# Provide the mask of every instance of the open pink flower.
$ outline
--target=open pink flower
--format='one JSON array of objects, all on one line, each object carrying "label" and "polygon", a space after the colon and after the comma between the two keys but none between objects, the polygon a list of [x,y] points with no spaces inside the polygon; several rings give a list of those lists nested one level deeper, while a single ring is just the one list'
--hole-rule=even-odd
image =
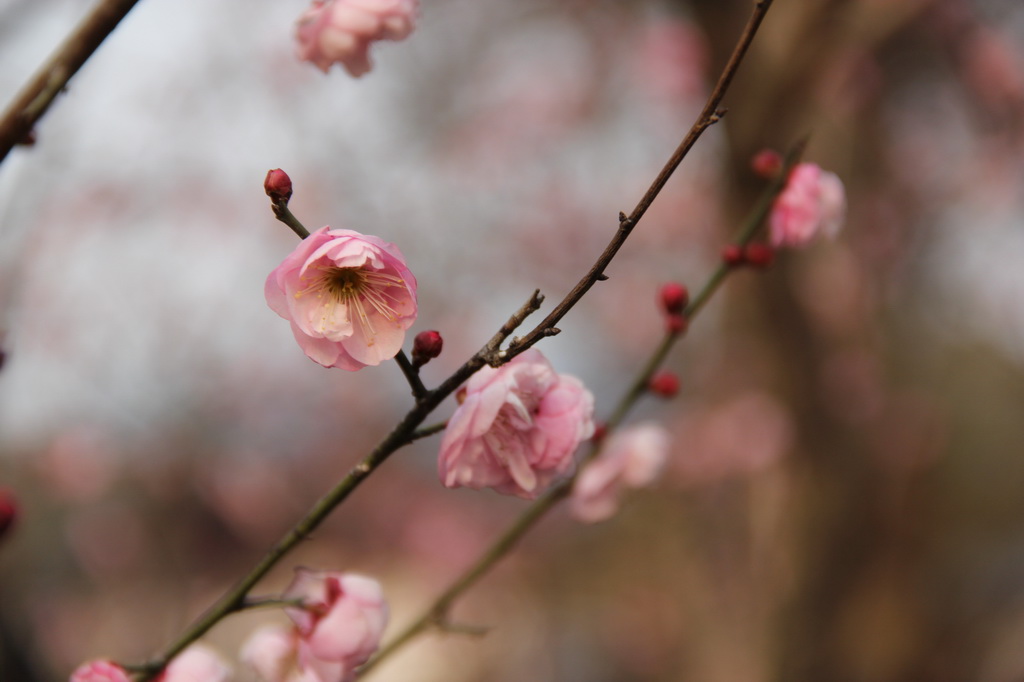
[{"label": "open pink flower", "polygon": [[369,56],[370,44],[382,40],[402,40],[412,32],[419,0],[314,0],[313,5],[297,20],[298,59],[311,62],[326,73],[333,63],[340,63],[352,77],[359,77],[368,72],[372,66]]},{"label": "open pink flower", "polygon": [[394,357],[402,347],[406,330],[414,323],[418,309],[416,299],[417,284],[398,248],[394,244],[349,230],[334,230],[324,227],[309,236],[267,277],[265,295],[270,308],[290,322],[295,338],[307,356],[321,365],[354,371]]},{"label": "open pink flower", "polygon": [[570,502],[570,513],[579,520],[590,524],[612,517],[618,509],[623,488],[639,488],[651,485],[663,471],[668,455],[670,438],[668,432],[657,424],[645,423],[613,433],[608,439],[599,455],[582,470],[575,481]]},{"label": "open pink flower", "polygon": [[443,484],[450,488],[465,486],[477,489],[490,487],[501,493],[532,499],[547,487],[556,476],[569,472],[574,464],[572,456],[578,445],[593,434],[593,396],[577,378],[557,374],[539,350],[530,349],[499,368],[484,367],[467,382],[465,397],[449,421],[440,447],[439,472]]},{"label": "open pink flower", "polygon": [[240,657],[266,682],[348,682],[355,678],[355,672],[378,648],[388,617],[388,608],[378,581],[360,575],[331,572],[316,572],[300,568],[291,584],[284,594],[285,599],[301,601],[305,606],[285,609],[294,622],[294,627],[266,626],[254,632],[243,646]]},{"label": "open pink flower", "polygon": [[846,201],[843,183],[835,174],[825,171],[814,163],[800,163],[792,169],[783,192],[775,199],[769,218],[769,226],[772,245],[794,247],[803,246],[821,231],[830,237],[838,231],[845,217]]},{"label": "open pink flower", "polygon": [[119,666],[108,660],[98,660],[85,663],[78,667],[71,675],[70,682],[132,682],[127,672]]}]

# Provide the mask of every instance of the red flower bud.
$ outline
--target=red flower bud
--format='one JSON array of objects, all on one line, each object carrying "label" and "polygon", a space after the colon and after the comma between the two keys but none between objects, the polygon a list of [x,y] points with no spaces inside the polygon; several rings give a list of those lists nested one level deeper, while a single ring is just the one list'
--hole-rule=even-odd
[{"label": "red flower bud", "polygon": [[600,443],[604,439],[607,434],[608,429],[606,424],[602,423],[596,423],[595,426],[594,432],[591,438],[592,442],[596,443]]},{"label": "red flower bud", "polygon": [[17,520],[18,510],[16,499],[10,490],[4,488],[0,488],[0,541],[6,534]]},{"label": "red flower bud", "polygon": [[682,314],[671,314],[666,317],[666,332],[673,334],[682,334],[686,332],[688,328],[688,320]]},{"label": "red flower bud", "polygon": [[288,202],[292,195],[292,182],[287,173],[280,169],[273,169],[268,172],[265,179],[264,186],[266,194],[275,202]]},{"label": "red flower bud", "polygon": [[680,315],[689,303],[689,292],[685,286],[676,282],[669,282],[662,286],[659,293],[660,303],[665,313],[669,315]]},{"label": "red flower bud", "polygon": [[754,267],[764,268],[770,266],[774,260],[775,253],[773,248],[767,244],[753,243],[746,246],[743,253],[745,262]]},{"label": "red flower bud", "polygon": [[751,161],[751,167],[754,173],[763,178],[770,179],[774,177],[781,171],[783,164],[783,158],[777,151],[770,149],[764,149],[754,155]]},{"label": "red flower bud", "polygon": [[676,374],[667,370],[662,370],[653,375],[648,384],[648,390],[652,393],[659,396],[667,398],[673,397],[679,391],[680,385],[680,380]]},{"label": "red flower bud", "polygon": [[443,340],[439,332],[431,330],[419,333],[414,340],[412,352],[412,362],[415,367],[421,366],[430,360],[437,357],[441,354],[443,345]]},{"label": "red flower bud", "polygon": [[738,245],[732,244],[723,248],[722,253],[722,259],[725,264],[731,267],[736,267],[745,263],[745,259],[743,249]]}]

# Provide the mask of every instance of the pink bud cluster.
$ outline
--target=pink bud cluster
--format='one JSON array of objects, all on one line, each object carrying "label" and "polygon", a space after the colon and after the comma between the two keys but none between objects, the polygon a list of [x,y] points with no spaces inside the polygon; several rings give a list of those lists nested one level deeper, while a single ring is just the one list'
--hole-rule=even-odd
[{"label": "pink bud cluster", "polygon": [[360,77],[373,68],[368,51],[373,42],[384,40],[398,41],[407,37],[414,29],[418,0],[315,0],[313,4],[298,20],[296,37],[298,42],[297,53],[298,58],[312,63],[325,73],[333,63],[339,63],[352,77]]}]

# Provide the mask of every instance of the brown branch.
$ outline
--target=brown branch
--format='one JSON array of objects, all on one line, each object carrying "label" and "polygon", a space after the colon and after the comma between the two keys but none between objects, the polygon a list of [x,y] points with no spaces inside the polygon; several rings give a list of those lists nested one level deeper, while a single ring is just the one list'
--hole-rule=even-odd
[{"label": "brown branch", "polygon": [[34,127],[69,81],[133,7],[137,4],[138,0],[101,0],[31,78],[11,103],[0,119],[0,163],[4,160],[14,146],[29,139]]},{"label": "brown branch", "polygon": [[527,349],[546,336],[551,335],[555,326],[578,302],[595,283],[604,279],[604,271],[678,166],[705,130],[720,120],[726,112],[718,108],[773,0],[760,0],[755,3],[754,9],[738,41],[711,94],[696,121],[629,216],[620,212],[618,229],[606,248],[588,272],[547,317],[524,337],[509,345],[507,360]]}]

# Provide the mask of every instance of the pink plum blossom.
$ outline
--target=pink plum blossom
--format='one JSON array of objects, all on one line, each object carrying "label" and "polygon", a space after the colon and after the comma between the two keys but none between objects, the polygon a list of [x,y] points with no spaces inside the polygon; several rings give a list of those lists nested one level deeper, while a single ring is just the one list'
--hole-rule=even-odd
[{"label": "pink plum blossom", "polygon": [[769,218],[771,241],[774,246],[796,247],[804,245],[821,231],[831,237],[838,231],[845,217],[846,202],[843,182],[834,174],[823,170],[814,163],[801,163],[792,169],[785,188],[773,204]]},{"label": "pink plum blossom", "polygon": [[360,77],[372,68],[369,52],[371,43],[382,40],[398,41],[405,38],[413,31],[419,0],[314,0],[313,5],[299,18],[297,28],[297,58],[312,63],[325,73],[333,63],[340,63],[351,76]]},{"label": "pink plum blossom", "polygon": [[539,351],[530,349],[499,368],[484,367],[467,382],[464,400],[449,421],[440,447],[439,470],[441,480],[446,487],[492,488],[501,493],[532,499],[549,486],[555,477],[570,472],[574,465],[572,456],[578,445],[593,434],[593,396],[578,379],[557,373]]},{"label": "pink plum blossom", "polygon": [[668,432],[661,426],[651,423],[644,423],[612,434],[606,442],[600,454],[582,470],[575,481],[570,502],[570,512],[578,520],[589,523],[605,520],[616,513],[623,488],[641,488],[651,485],[663,471],[668,456],[670,439]]},{"label": "pink plum blossom", "polygon": [[353,679],[356,668],[366,662],[379,646],[382,634],[388,619],[388,609],[379,583],[372,578],[350,573],[316,572],[300,568],[283,597],[289,600],[301,600],[303,607],[290,607],[285,610],[294,623],[294,628],[269,627],[256,631],[243,648],[242,659],[268,682],[346,682]]},{"label": "pink plum blossom", "polygon": [[85,663],[78,667],[71,675],[70,682],[131,682],[129,675],[123,668],[108,660],[98,660]]},{"label": "pink plum blossom", "polygon": [[240,653],[241,660],[255,671],[260,678],[268,682],[321,682],[316,677],[318,670],[309,670],[299,665],[299,637],[297,628],[269,625],[256,630],[245,642]]},{"label": "pink plum blossom", "polygon": [[267,277],[265,295],[270,308],[290,322],[294,336],[307,356],[324,367],[337,367],[352,371],[393,358],[401,349],[406,331],[415,321],[418,308],[416,299],[417,283],[398,248],[393,244],[354,231],[324,227],[309,236]]}]

